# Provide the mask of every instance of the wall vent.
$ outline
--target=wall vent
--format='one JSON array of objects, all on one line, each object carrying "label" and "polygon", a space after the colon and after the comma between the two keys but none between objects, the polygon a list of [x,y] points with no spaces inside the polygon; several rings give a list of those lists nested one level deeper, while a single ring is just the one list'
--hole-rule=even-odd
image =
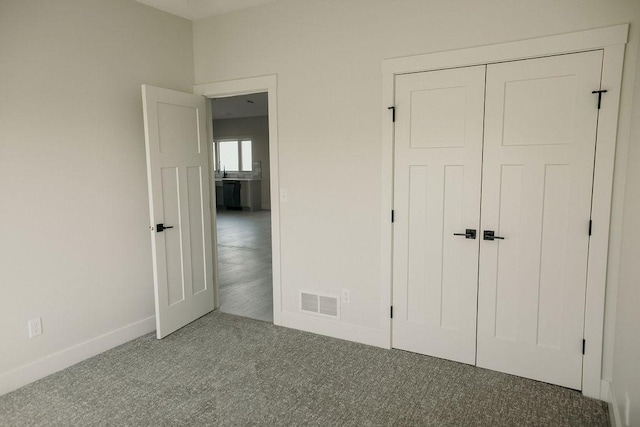
[{"label": "wall vent", "polygon": [[300,311],[307,313],[311,313],[334,318],[339,318],[339,297],[334,296],[315,294],[308,292],[300,292]]}]

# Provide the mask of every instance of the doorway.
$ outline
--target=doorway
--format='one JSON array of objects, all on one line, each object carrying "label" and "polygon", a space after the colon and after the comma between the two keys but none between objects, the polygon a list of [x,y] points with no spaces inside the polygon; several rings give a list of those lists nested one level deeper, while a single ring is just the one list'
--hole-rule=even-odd
[{"label": "doorway", "polygon": [[[264,76],[195,86],[193,94],[142,84],[142,93],[149,194],[151,244],[152,248],[157,339],[162,338],[220,306],[217,265],[215,177],[209,136],[213,135],[213,119],[210,98],[266,92],[268,105],[268,133],[269,143],[268,164],[270,219],[273,324],[281,325],[280,221],[279,196],[276,76]],[[249,206],[262,207],[261,202],[251,198]],[[245,165],[252,164],[252,158],[246,158]],[[245,138],[236,142],[242,145]]]},{"label": "doorway", "polygon": [[[267,92],[268,112],[269,144],[269,186],[271,253],[272,284],[273,292],[273,324],[282,325],[281,300],[281,270],[280,225],[280,198],[279,167],[277,97],[277,76],[273,75],[254,77],[194,85],[194,93],[210,99]],[[212,229],[216,228],[215,191],[214,193],[215,178],[214,174],[210,174]],[[216,309],[221,305],[217,271],[214,280],[214,296]],[[207,126],[207,135],[213,135],[213,124],[212,109],[208,107],[208,119],[204,121]],[[213,236],[213,243],[216,244],[217,237],[214,231]],[[217,263],[217,254],[214,252],[214,263]],[[263,202],[266,197],[262,197]],[[212,159],[210,155],[210,164]]]},{"label": "doorway", "polygon": [[218,298],[219,311],[227,313],[269,322],[273,322],[273,299],[270,178],[268,92],[247,94],[210,99],[212,115],[213,140],[210,149],[215,198],[217,246]]}]

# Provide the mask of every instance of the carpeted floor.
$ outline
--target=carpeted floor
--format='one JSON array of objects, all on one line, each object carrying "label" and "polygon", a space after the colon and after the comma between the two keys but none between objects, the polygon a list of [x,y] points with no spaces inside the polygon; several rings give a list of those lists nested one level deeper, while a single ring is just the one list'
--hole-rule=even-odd
[{"label": "carpeted floor", "polygon": [[279,327],[260,321],[214,312],[160,341],[151,333],[0,398],[0,426],[40,425],[79,426],[102,425],[391,425],[519,426],[608,425],[608,412],[604,403],[584,397],[575,391],[457,363],[395,350],[390,351]]}]

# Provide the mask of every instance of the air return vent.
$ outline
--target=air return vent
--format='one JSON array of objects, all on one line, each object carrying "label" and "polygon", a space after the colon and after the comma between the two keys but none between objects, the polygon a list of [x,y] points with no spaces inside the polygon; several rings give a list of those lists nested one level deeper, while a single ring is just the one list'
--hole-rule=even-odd
[{"label": "air return vent", "polygon": [[322,315],[335,318],[339,318],[339,298],[335,296],[320,295],[307,292],[300,292],[300,308],[302,312]]}]

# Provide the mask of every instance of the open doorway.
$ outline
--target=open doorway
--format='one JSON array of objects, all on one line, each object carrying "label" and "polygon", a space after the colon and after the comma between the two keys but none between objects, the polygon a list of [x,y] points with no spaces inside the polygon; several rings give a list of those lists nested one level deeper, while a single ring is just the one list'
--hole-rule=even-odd
[{"label": "open doorway", "polygon": [[273,305],[271,215],[268,94],[263,92],[250,94],[211,99],[213,138],[211,149],[215,181],[218,289],[219,311],[265,321],[273,322]]}]

